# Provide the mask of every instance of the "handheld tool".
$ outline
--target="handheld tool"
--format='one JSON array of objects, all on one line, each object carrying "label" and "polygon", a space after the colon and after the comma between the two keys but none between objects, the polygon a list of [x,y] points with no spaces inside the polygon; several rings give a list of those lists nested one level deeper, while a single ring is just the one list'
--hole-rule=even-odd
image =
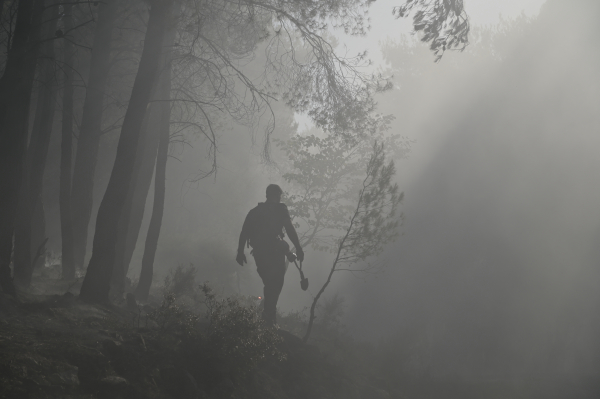
[{"label": "handheld tool", "polygon": [[288,252],[287,257],[290,262],[293,262],[299,271],[301,279],[300,285],[302,290],[306,291],[308,288],[309,284],[308,280],[304,275],[302,269],[302,263],[301,261],[299,266],[297,262],[296,263],[297,258],[296,254],[291,252]]}]

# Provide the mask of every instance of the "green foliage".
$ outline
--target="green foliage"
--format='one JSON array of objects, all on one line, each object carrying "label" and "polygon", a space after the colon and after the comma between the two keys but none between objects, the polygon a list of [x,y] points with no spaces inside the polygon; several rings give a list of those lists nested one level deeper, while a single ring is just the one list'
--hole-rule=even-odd
[{"label": "green foliage", "polygon": [[436,56],[436,62],[440,60],[445,50],[464,50],[468,44],[468,36],[470,29],[469,19],[464,9],[463,0],[407,0],[405,4],[394,8],[393,13],[398,18],[404,17],[411,13],[412,9],[417,9],[413,16],[413,26],[415,31],[422,33],[421,41],[430,43],[430,49]]},{"label": "green foliage", "polygon": [[336,135],[328,135],[322,138],[314,134],[293,137],[287,141],[277,142],[289,161],[289,167],[283,178],[289,183],[290,189],[285,194],[285,200],[300,238],[302,247],[309,246],[316,250],[327,250],[333,252],[337,251],[337,239],[345,230],[355,207],[356,195],[360,190],[363,177],[370,158],[373,140],[378,139],[385,143],[387,151],[397,157],[405,156],[411,146],[408,141],[396,135],[385,138],[383,134],[392,119],[392,116],[379,116],[378,130],[369,133],[369,137],[355,138]]},{"label": "green foliage", "polygon": [[[402,215],[397,215],[397,208],[403,198],[403,194],[398,192],[398,184],[391,182],[396,170],[393,160],[386,164],[385,148],[384,144],[375,142],[366,166],[365,176],[361,183],[357,199],[353,206],[354,210],[348,214],[348,221],[335,242],[335,257],[327,279],[313,300],[307,330],[303,340],[308,341],[314,323],[316,306],[321,296],[331,281],[333,274],[338,271],[369,272],[376,270],[377,264],[363,263],[370,257],[380,254],[387,243],[394,240],[398,237],[398,228]],[[360,266],[355,266],[360,262]]]},{"label": "green foliage", "polygon": [[265,325],[258,313],[255,304],[245,304],[238,298],[219,299],[207,283],[200,287],[205,297],[205,304],[208,310],[207,317],[209,324],[205,334],[205,340],[206,346],[211,356],[220,360],[220,364],[235,373],[243,374],[255,368],[258,363],[268,357],[272,357],[279,360],[285,359],[284,355],[277,349],[277,345],[281,342],[281,338],[277,333],[276,329]]},{"label": "green foliage", "polygon": [[384,144],[374,143],[373,151],[366,168],[366,177],[363,181],[354,215],[352,217],[345,237],[339,240],[337,262],[352,263],[365,260],[369,257],[379,255],[386,244],[398,238],[398,228],[402,215],[397,215],[397,208],[403,198],[403,193],[398,192],[398,184],[391,182],[396,170],[393,160],[385,165],[385,155]]},{"label": "green foliage", "polygon": [[195,280],[197,271],[193,264],[189,264],[187,268],[182,265],[179,265],[175,268],[171,270],[164,280],[164,293],[172,293],[176,297],[184,295],[193,295],[196,288]]},{"label": "green foliage", "polygon": [[148,314],[148,318],[156,323],[161,331],[174,330],[189,335],[193,334],[200,318],[200,317],[185,309],[176,303],[176,295],[173,293],[165,293],[161,306]]},{"label": "green foliage", "polygon": [[257,311],[256,301],[246,297],[231,297],[220,299],[208,284],[204,283],[199,287],[204,299],[206,313],[202,316],[177,303],[176,296],[173,292],[165,294],[161,306],[148,314],[148,319],[156,322],[158,330],[165,339],[165,345],[172,345],[173,341],[170,336],[176,337],[181,343],[181,355],[189,365],[190,369],[204,370],[210,366],[215,373],[233,378],[241,377],[255,369],[260,362],[266,359],[285,360],[285,355],[277,349],[282,340],[276,329],[265,325]]}]

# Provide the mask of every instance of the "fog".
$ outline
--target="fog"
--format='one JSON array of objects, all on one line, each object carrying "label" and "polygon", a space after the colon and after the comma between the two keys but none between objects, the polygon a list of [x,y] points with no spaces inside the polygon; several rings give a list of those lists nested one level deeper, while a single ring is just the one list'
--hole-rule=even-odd
[{"label": "fog", "polygon": [[591,2],[550,2],[542,8],[540,16],[521,34],[508,39],[499,63],[471,63],[470,54],[451,54],[434,66],[417,65],[419,83],[409,82],[404,86],[411,92],[385,95],[380,101],[383,110],[392,110],[401,100],[397,128],[416,139],[410,158],[399,163],[401,185],[406,194],[404,236],[385,253],[389,268],[383,278],[350,285],[352,327],[370,338],[386,332],[415,329],[426,336],[424,355],[437,373],[496,373],[507,376],[521,376],[536,369],[540,373],[589,373],[598,368],[598,303],[600,219],[596,210],[600,193],[597,186],[599,105],[598,48],[593,42],[599,30],[590,17],[596,5]]},{"label": "fog", "polygon": [[[400,210],[406,215],[399,240],[387,247],[381,258],[386,266],[382,273],[364,278],[339,273],[325,295],[341,294],[345,299],[345,323],[350,335],[374,342],[405,342],[419,359],[415,367],[438,376],[512,378],[535,373],[590,374],[599,371],[599,344],[600,222],[599,147],[600,61],[598,3],[592,0],[548,1],[534,18],[516,17],[501,25],[499,35],[478,27],[465,52],[449,52],[436,64],[426,46],[411,36],[389,35],[389,40],[360,39],[371,47],[382,46],[382,62],[372,67],[393,75],[394,89],[378,95],[378,112],[395,115],[391,131],[412,141],[409,157],[396,160],[398,184],[406,196]],[[268,183],[286,184],[280,175],[281,157],[267,165],[261,157],[261,133],[223,119],[217,147],[217,175],[196,181],[198,176],[212,165],[207,143],[193,134],[185,144],[172,144],[167,169],[167,200],[156,262],[155,284],[159,284],[172,267],[182,264],[198,267],[198,281],[211,281],[223,292],[259,296],[263,288],[252,261],[241,269],[235,262],[237,240],[246,213],[264,198],[264,191]],[[289,268],[279,305],[283,313],[308,307],[331,264],[331,255],[307,250],[304,270],[312,285],[307,293],[300,290],[297,270]],[[274,137],[284,138],[303,133],[302,118],[280,104],[275,106],[276,122]],[[46,186],[49,236],[59,236],[55,181]],[[94,216],[106,186],[113,159],[108,153],[100,156]],[[139,274],[143,245],[139,240],[128,275],[134,280]],[[148,199],[142,232],[147,230],[153,200]],[[412,330],[419,339],[407,338]]]}]

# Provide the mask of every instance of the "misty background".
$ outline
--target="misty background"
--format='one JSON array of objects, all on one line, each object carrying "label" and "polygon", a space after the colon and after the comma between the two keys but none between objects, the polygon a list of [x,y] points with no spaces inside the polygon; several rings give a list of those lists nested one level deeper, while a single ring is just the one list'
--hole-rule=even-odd
[{"label": "misty background", "polygon": [[[348,42],[340,35],[338,47],[357,51],[368,48],[375,62],[372,69],[393,75],[394,90],[378,95],[378,113],[395,115],[391,130],[412,141],[409,156],[396,162],[398,183],[405,194],[403,235],[382,254],[385,272],[362,279],[340,273],[328,289],[328,297],[337,293],[345,299],[344,321],[349,332],[357,338],[396,344],[412,369],[438,376],[516,378],[533,373],[581,375],[599,373],[600,293],[600,221],[599,148],[600,60],[598,3],[590,0],[566,1],[545,2],[465,2],[473,27],[469,47],[462,53],[447,52],[437,64],[427,46],[411,35],[405,22],[392,19],[390,2],[378,2],[371,14],[374,35]],[[205,140],[188,136],[187,143],[171,145],[167,171],[167,192],[163,224],[155,265],[155,281],[159,284],[173,266],[192,264],[198,269],[198,282],[208,280],[225,293],[260,295],[263,288],[252,261],[241,269],[235,262],[237,239],[246,213],[263,199],[268,183],[284,184],[278,164],[265,164],[261,157],[260,136],[224,118],[220,126],[217,149],[218,169],[216,176],[196,181],[212,165]],[[279,303],[282,313],[306,308],[332,262],[330,255],[307,250],[304,269],[312,285],[307,293],[300,290],[298,272],[290,267]],[[59,139],[53,138],[44,187],[48,237],[60,237],[58,198]],[[99,156],[93,215],[97,212],[114,159],[117,132],[105,134]],[[283,139],[310,130],[303,116],[277,105],[275,136]],[[143,234],[135,250],[128,277],[139,276]],[[142,232],[146,232],[152,203],[148,198]],[[500,4],[506,7],[506,16],[499,20]],[[59,252],[60,241],[47,244]],[[378,23],[383,9],[387,22]],[[94,232],[94,217],[89,232]]]}]

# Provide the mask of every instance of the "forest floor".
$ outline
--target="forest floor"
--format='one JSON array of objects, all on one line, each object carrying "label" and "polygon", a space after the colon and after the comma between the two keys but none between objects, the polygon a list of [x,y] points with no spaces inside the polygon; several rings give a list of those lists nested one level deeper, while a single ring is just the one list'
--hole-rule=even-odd
[{"label": "forest floor", "polygon": [[453,399],[528,399],[597,398],[600,391],[599,379],[581,380],[576,383],[566,380],[553,379],[522,381],[457,381],[407,380],[379,366],[375,347],[332,335],[324,346],[321,339],[311,340],[316,344],[305,344],[298,336],[301,330],[294,328],[293,317],[287,317],[277,331],[279,357],[267,356],[248,372],[240,373],[218,359],[206,355],[207,344],[197,345],[176,331],[163,329],[126,306],[89,304],[81,301],[68,290],[77,292],[78,287],[55,280],[53,284],[40,277],[45,282],[43,291],[36,283],[27,293],[20,292],[16,298],[0,293],[0,398],[21,399],[69,398],[128,399],[146,398],[203,399],[326,399]]},{"label": "forest floor", "polygon": [[177,333],[161,330],[156,324],[145,321],[124,306],[90,304],[80,301],[75,294],[47,294],[52,290],[65,292],[68,287],[57,281],[54,289],[45,289],[46,294],[41,294],[35,288],[27,293],[20,292],[16,298],[0,293],[0,398],[109,398],[113,399],[158,398],[304,398],[385,399],[402,396],[392,395],[381,386],[381,381],[374,375],[362,374],[328,358],[316,346],[304,344],[300,338],[282,329],[276,331],[279,336],[278,349],[285,359],[266,358],[248,373],[235,373],[219,364],[210,364],[210,359],[203,360],[204,366],[192,366],[193,360],[185,358],[195,350]]}]

